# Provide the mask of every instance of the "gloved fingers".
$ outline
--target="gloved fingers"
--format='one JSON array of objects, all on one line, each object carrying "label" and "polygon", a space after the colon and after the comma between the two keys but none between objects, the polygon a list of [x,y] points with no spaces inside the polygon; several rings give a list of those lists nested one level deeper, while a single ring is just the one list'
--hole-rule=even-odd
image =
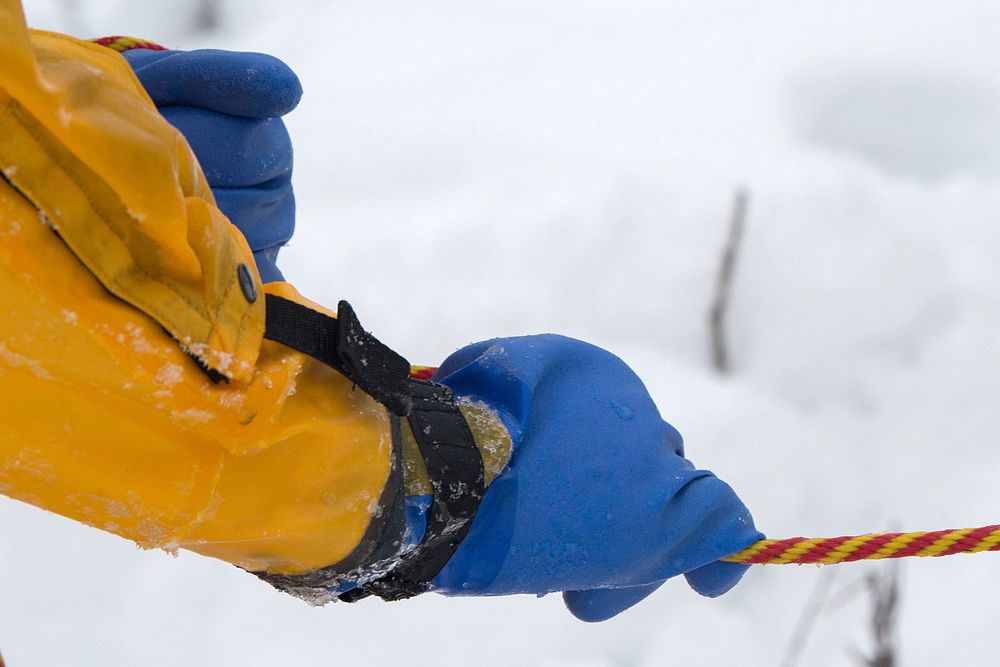
[{"label": "gloved fingers", "polygon": [[625,588],[596,589],[580,591],[567,591],[563,593],[563,600],[568,610],[578,619],[587,622],[600,622],[610,619],[641,601],[658,589],[665,582],[661,581],[652,584]]},{"label": "gloved fingers", "polygon": [[267,54],[215,50],[173,51],[154,51],[142,49],[133,49],[123,53],[151,98],[158,107],[174,105],[195,107],[226,114],[256,119],[280,117],[296,107],[302,95],[301,84],[292,70],[280,60]]},{"label": "gloved fingers", "polygon": [[233,188],[259,185],[291,172],[293,156],[292,143],[281,119],[256,120],[240,118],[198,108],[171,106],[158,109],[162,115],[184,135],[196,155],[211,186]]},{"label": "gloved fingers", "polygon": [[282,282],[285,280],[283,275],[276,265],[277,260],[277,256],[281,246],[276,246],[259,251],[255,251],[253,254],[261,279],[263,283]]},{"label": "gloved fingers", "polygon": [[294,230],[295,203],[290,181],[293,157],[291,142],[283,123],[277,118],[295,108],[303,92],[295,74],[280,60],[265,54],[204,50],[186,52],[133,49],[123,54],[162,115],[184,135],[199,161],[220,208],[243,233],[254,254],[262,278],[266,283],[283,279],[275,264],[279,247],[290,239]]},{"label": "gloved fingers", "polygon": [[701,595],[714,598],[722,595],[735,586],[742,578],[749,566],[737,563],[732,563],[720,561],[716,561],[686,573],[684,575],[691,588]]},{"label": "gloved fingers", "polygon": [[284,176],[256,187],[227,188],[219,187],[213,189],[218,207],[241,231],[254,252],[285,244],[291,239],[295,226],[295,201],[290,179]]},{"label": "gloved fingers", "polygon": [[692,588],[701,594],[713,597],[723,594],[738,582],[745,572],[744,566],[720,562],[720,559],[737,552],[764,537],[756,528],[749,511],[730,486],[707,471],[691,470],[689,478],[673,496],[663,511],[660,538],[665,548],[659,567],[641,574],[646,580],[668,578],[684,572]]}]

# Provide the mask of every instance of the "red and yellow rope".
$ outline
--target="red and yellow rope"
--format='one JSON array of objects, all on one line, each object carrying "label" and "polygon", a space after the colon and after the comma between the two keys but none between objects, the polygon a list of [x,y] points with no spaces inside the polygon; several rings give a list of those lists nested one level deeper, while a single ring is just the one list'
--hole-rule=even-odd
[{"label": "red and yellow rope", "polygon": [[934,557],[986,551],[1000,551],[1000,524],[981,527],[927,532],[895,533],[875,533],[856,536],[847,536],[828,538],[808,538],[798,537],[779,540],[761,540],[747,548],[722,560],[729,562],[748,564],[832,564],[862,560],[911,557]]},{"label": "red and yellow rope", "polygon": [[424,380],[431,380],[438,367],[414,365],[411,365],[411,369],[410,376],[415,379]]},{"label": "red and yellow rope", "polygon": [[134,37],[116,35],[93,39],[91,41],[119,52],[123,52],[133,49],[166,50],[166,48],[154,42]]}]

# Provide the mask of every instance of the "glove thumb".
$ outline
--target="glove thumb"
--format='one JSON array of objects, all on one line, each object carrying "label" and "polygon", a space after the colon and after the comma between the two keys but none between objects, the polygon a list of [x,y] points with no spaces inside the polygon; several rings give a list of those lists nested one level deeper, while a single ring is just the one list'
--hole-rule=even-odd
[{"label": "glove thumb", "polygon": [[607,620],[626,610],[644,599],[658,589],[664,582],[660,581],[649,585],[623,588],[612,588],[577,591],[567,591],[563,593],[563,599],[567,608],[577,619],[587,622],[599,622]]},{"label": "glove thumb", "polygon": [[[644,599],[659,588],[664,582],[635,587],[598,589],[578,591],[567,591],[562,594],[567,608],[578,619],[587,622],[599,622],[607,620],[626,610]],[[709,597],[717,597],[727,592],[737,584],[747,570],[748,566],[735,563],[717,561],[691,571],[684,575],[691,588],[701,595]]]},{"label": "glove thumb", "polygon": [[717,597],[727,592],[737,584],[750,566],[737,563],[715,561],[686,573],[684,575],[691,588],[701,595],[708,597]]}]

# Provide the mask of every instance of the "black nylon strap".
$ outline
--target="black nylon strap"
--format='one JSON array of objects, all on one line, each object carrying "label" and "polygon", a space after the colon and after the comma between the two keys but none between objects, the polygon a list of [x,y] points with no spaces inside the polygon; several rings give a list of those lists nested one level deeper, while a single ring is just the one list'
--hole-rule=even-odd
[{"label": "black nylon strap", "polygon": [[338,304],[338,317],[334,318],[287,299],[267,293],[266,298],[266,323],[264,337],[279,342],[308,355],[337,370],[364,391],[380,402],[392,413],[401,416],[408,415],[412,402],[408,390],[410,365],[404,358],[383,344],[363,329],[352,308],[345,300]]},{"label": "black nylon strap", "polygon": [[[387,574],[341,595],[343,601],[354,601],[374,594],[387,600],[405,599],[426,591],[430,582],[446,564],[468,531],[482,499],[485,484],[482,457],[467,423],[448,388],[441,384],[409,378],[409,362],[364,330],[347,301],[339,302],[336,319],[284,298],[268,294],[266,298],[266,324],[264,337],[281,343],[311,356],[341,373],[382,404],[393,414],[407,419],[422,455],[433,490],[433,499],[423,539],[414,549],[400,557]],[[286,589],[303,584],[314,585],[315,578],[307,574],[290,577],[263,577],[269,581]],[[371,556],[364,562],[373,563],[386,557],[382,549],[367,549]],[[401,467],[394,464],[395,487],[401,482]],[[400,515],[401,495],[391,515]]]},{"label": "black nylon strap", "polygon": [[408,419],[426,466],[433,490],[433,499],[424,537],[414,549],[403,556],[398,564],[385,576],[340,595],[341,600],[351,602],[373,595],[392,601],[409,598],[426,591],[430,582],[444,567],[468,532],[482,499],[485,485],[482,457],[466,421],[454,401],[449,388],[432,382],[412,380],[413,408]]}]

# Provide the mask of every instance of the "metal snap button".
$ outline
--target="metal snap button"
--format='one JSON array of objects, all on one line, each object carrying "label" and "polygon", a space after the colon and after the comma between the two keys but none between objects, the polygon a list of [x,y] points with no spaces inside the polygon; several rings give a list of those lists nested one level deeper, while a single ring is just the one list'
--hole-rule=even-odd
[{"label": "metal snap button", "polygon": [[238,278],[242,293],[249,303],[254,303],[257,298],[257,288],[252,273],[246,264],[239,264],[237,270]]}]

